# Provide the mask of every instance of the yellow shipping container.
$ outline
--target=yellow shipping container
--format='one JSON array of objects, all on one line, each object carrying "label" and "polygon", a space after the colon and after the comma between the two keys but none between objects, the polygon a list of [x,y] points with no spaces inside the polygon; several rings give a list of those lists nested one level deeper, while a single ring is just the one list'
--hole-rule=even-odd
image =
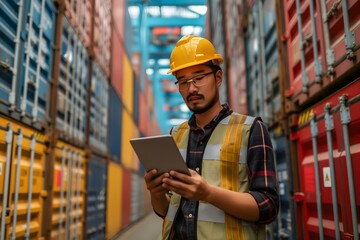
[{"label": "yellow shipping container", "polygon": [[0,118],[0,179],[1,209],[7,209],[11,210],[7,212],[0,211],[1,219],[0,239],[23,239],[28,236],[31,239],[37,239],[41,238],[41,229],[42,211],[43,202],[42,197],[44,181],[43,175],[45,159],[45,151],[44,136],[36,131],[17,123],[4,118]]},{"label": "yellow shipping container", "polygon": [[136,126],[132,117],[126,110],[127,109],[123,109],[122,120],[122,150],[121,161],[124,166],[129,169],[138,170],[139,168],[139,162],[132,147],[131,148],[130,139],[133,138],[139,137],[139,130],[137,126]]},{"label": "yellow shipping container", "polygon": [[125,54],[124,53],[123,63],[124,61],[123,72],[123,93],[122,95],[123,99],[123,103],[126,109],[132,114],[133,112],[133,99],[134,89],[134,85],[133,80],[134,82],[132,67],[129,59],[127,55]]},{"label": "yellow shipping container", "polygon": [[121,166],[113,162],[109,162],[108,169],[108,173],[107,196],[107,200],[106,229],[106,236],[108,240],[115,235],[121,230],[122,222],[122,194],[123,190],[122,187],[123,171]]},{"label": "yellow shipping container", "polygon": [[85,180],[86,162],[84,150],[75,147],[62,142],[58,142],[55,152],[54,171],[53,187],[52,220],[52,226],[51,239],[59,239],[59,235],[61,235],[61,239],[83,239],[83,224],[85,220],[84,218],[85,190]]}]

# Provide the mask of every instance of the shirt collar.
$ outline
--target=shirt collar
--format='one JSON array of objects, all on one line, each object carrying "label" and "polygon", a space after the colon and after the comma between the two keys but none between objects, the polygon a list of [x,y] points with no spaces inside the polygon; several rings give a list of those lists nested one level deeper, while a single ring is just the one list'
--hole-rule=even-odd
[{"label": "shirt collar", "polygon": [[[229,104],[223,104],[222,107],[223,107],[222,109],[217,116],[216,116],[203,128],[213,128],[223,119],[229,115],[233,112],[228,105]],[[196,123],[195,113],[190,118],[188,122],[189,125],[191,129],[197,129],[198,127]]]}]

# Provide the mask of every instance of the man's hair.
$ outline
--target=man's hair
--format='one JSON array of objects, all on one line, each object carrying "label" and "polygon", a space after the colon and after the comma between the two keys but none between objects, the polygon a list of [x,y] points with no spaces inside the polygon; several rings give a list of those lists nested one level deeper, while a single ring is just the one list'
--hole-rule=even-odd
[{"label": "man's hair", "polygon": [[208,61],[210,62],[206,62],[205,65],[210,67],[211,68],[213,72],[217,72],[219,70],[223,71],[222,70],[222,69],[219,65],[214,63],[213,61]]}]

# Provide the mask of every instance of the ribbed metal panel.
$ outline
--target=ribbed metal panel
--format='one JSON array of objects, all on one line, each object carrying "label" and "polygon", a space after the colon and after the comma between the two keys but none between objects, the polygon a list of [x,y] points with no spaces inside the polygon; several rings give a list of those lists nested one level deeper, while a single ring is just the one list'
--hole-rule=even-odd
[{"label": "ribbed metal panel", "polygon": [[65,0],[65,15],[70,21],[71,25],[75,27],[78,34],[81,40],[85,45],[86,47],[90,46],[91,42],[91,37],[93,29],[91,23],[92,17],[92,13],[94,6],[92,5],[93,1],[83,1]]},{"label": "ribbed metal panel", "polygon": [[115,235],[121,230],[122,222],[122,198],[123,186],[122,182],[123,176],[123,171],[122,167],[118,164],[113,162],[109,162],[108,167],[108,173],[107,196],[106,207],[107,205],[106,222],[106,239],[111,239]]},{"label": "ribbed metal panel", "polygon": [[122,135],[122,117],[123,109],[119,98],[116,92],[113,88],[111,88],[110,93],[110,98],[109,127],[110,125],[109,130],[108,136],[109,152],[111,159],[120,162],[121,157]]},{"label": "ribbed metal panel", "polygon": [[360,0],[342,1],[306,1],[294,0],[284,2],[284,11],[282,15],[286,24],[286,33],[285,37],[288,54],[289,74],[290,83],[286,90],[286,97],[290,99],[287,110],[289,112],[301,111],[303,107],[313,104],[319,100],[321,95],[328,95],[334,91],[334,85],[343,86],[349,81],[344,81],[348,75],[358,76],[359,72],[360,46],[360,18],[358,11],[360,4]]},{"label": "ribbed metal panel", "polygon": [[108,137],[108,121],[109,95],[110,93],[108,80],[104,74],[97,65],[98,64],[93,64],[92,72],[91,89],[91,95],[90,118],[90,145],[93,150],[105,155],[108,151],[108,143],[107,145]]},{"label": "ribbed metal panel", "polygon": [[[210,39],[219,54],[223,55],[224,61],[221,66],[225,69],[227,63],[227,59],[225,58],[226,54],[225,49],[224,27],[223,12],[223,1],[219,0],[214,0],[209,2],[210,20],[210,28],[211,30]],[[227,75],[223,73],[223,79],[222,84],[219,92],[220,96],[220,100],[223,104],[228,102],[227,96],[228,90],[228,82]]]},{"label": "ribbed metal panel", "polygon": [[0,117],[0,143],[2,146],[0,153],[1,157],[0,164],[0,192],[1,196],[0,203],[2,209],[7,209],[10,211],[1,211],[0,239],[8,239],[41,238],[42,216],[44,180],[43,172],[46,160],[45,152],[46,146],[44,142],[45,137],[41,134],[33,130],[6,119]]},{"label": "ribbed metal panel", "polygon": [[123,61],[123,88],[122,99],[124,107],[128,110],[130,114],[133,114],[134,102],[134,76],[132,68],[130,59],[129,58],[125,53],[122,57]]},{"label": "ribbed metal panel", "polygon": [[87,239],[100,240],[105,239],[106,229],[106,206],[107,176],[107,165],[105,160],[93,155],[89,161],[88,167],[87,202],[87,210],[86,229]]},{"label": "ribbed metal panel", "polygon": [[[279,186],[280,204],[280,211],[278,215],[277,221],[275,223],[276,227],[275,236],[276,239],[291,238],[293,230],[292,227],[292,209],[289,200],[291,196],[290,193],[293,192],[293,187],[289,184],[292,182],[288,173],[287,158],[289,158],[289,140],[284,136],[275,136],[273,146],[275,150],[276,161],[278,182]],[[270,134],[274,135],[272,131]]]},{"label": "ribbed metal panel", "polygon": [[125,228],[131,224],[131,210],[132,188],[133,184],[132,179],[132,173],[131,171],[127,169],[123,169],[122,184],[122,190],[123,188],[122,195],[122,228]]},{"label": "ribbed metal panel", "polygon": [[127,168],[135,170],[138,170],[139,166],[139,162],[133,149],[130,144],[129,139],[139,137],[139,131],[137,125],[135,125],[134,121],[131,114],[126,111],[128,110],[124,109],[123,108],[122,117],[122,135],[121,156],[121,163]]},{"label": "ribbed metal panel", "polygon": [[132,173],[131,179],[132,183],[131,194],[131,222],[134,222],[139,219],[143,216],[145,212],[144,191],[143,192],[144,186],[144,182],[143,177],[140,176],[136,173]]},{"label": "ribbed metal panel", "polygon": [[293,127],[292,135],[296,147],[296,162],[300,175],[300,190],[294,193],[298,201],[296,207],[297,224],[298,232],[305,239],[340,239],[350,236],[355,239],[359,237],[358,224],[360,217],[360,196],[357,185],[360,181],[360,175],[357,174],[360,168],[360,144],[359,140],[360,122],[360,79],[358,79],[300,113],[298,120],[298,126]]},{"label": "ribbed metal panel", "polygon": [[86,200],[85,197],[86,188],[85,190],[85,169],[87,160],[85,158],[84,150],[69,145],[62,142],[58,142],[55,152],[54,170],[53,189],[52,214],[52,223],[51,238],[54,239],[83,239],[84,206]]},{"label": "ribbed metal panel", "polygon": [[110,51],[111,45],[111,20],[112,22],[111,15],[111,0],[95,0],[94,23],[93,29],[94,33],[93,46],[95,61],[102,70],[107,78],[110,74],[110,67],[111,55]]},{"label": "ribbed metal panel", "polygon": [[14,1],[0,1],[0,8],[1,21],[0,28],[1,33],[0,48],[0,96],[3,101],[9,108],[2,108],[7,113],[12,113],[13,117],[20,119],[28,124],[35,125],[39,123],[46,124],[48,119],[49,99],[49,93],[51,77],[54,30],[55,14],[55,7],[51,0],[35,0],[33,1],[19,1],[19,4]]},{"label": "ribbed metal panel", "polygon": [[140,83],[136,78],[134,81],[134,85],[133,108],[133,112],[134,120],[137,126],[139,126],[139,122],[140,114],[139,110],[140,108]]},{"label": "ribbed metal panel", "polygon": [[112,23],[112,39],[111,52],[112,56],[111,61],[111,84],[114,88],[121,99],[122,99],[124,78],[123,77],[123,63],[122,59],[125,52],[124,47],[124,13],[125,9],[124,4],[124,0],[114,0],[112,4],[113,9],[112,10],[113,18],[118,20]]},{"label": "ribbed metal panel", "polygon": [[60,135],[63,139],[81,144],[85,144],[85,139],[86,119],[87,115],[86,110],[88,91],[88,77],[89,58],[87,50],[74,29],[66,18],[64,17],[61,53],[61,63],[59,81],[57,115],[56,125],[60,133]]}]

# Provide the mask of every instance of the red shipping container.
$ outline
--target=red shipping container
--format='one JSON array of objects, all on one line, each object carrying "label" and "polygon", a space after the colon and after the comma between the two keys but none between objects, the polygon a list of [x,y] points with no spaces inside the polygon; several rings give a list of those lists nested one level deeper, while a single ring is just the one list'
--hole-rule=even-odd
[{"label": "red shipping container", "polygon": [[122,199],[123,197],[122,202],[122,228],[124,228],[130,225],[131,221],[131,188],[132,190],[131,177],[132,175],[130,170],[123,169],[123,179],[122,183],[123,185],[122,190],[123,188]]},{"label": "red shipping container", "polygon": [[146,98],[146,97],[143,91],[140,91],[139,98],[139,127],[140,131],[144,136],[148,136],[148,129],[149,129],[147,125],[149,121],[149,117],[148,119],[149,113],[149,108],[147,107]]},{"label": "red shipping container", "polygon": [[92,7],[91,1],[83,0],[74,1],[72,0],[65,0],[65,16],[69,19],[70,23],[74,26],[78,33],[78,34],[86,47],[89,47],[91,42],[92,27],[91,25]]},{"label": "red shipping container", "polygon": [[94,19],[94,24],[93,28],[94,30],[93,47],[95,60],[108,78],[110,74],[111,48],[111,20],[112,22],[111,15],[111,0],[95,0]]},{"label": "red shipping container", "polygon": [[330,86],[347,77],[344,75],[352,69],[359,68],[360,49],[360,15],[357,13],[360,8],[360,0],[337,1],[333,0],[329,1],[310,1],[290,0],[285,2],[284,14],[286,25],[286,32],[282,39],[287,41],[288,58],[290,70],[289,72],[290,78],[289,85],[285,93],[291,103],[288,112],[296,110],[294,107],[300,107],[316,102],[316,95],[320,92],[332,92],[333,88]]},{"label": "red shipping container", "polygon": [[113,15],[113,19],[117,20],[113,22],[111,32],[112,30],[111,43],[111,83],[120,98],[123,99],[123,59],[125,51],[124,50],[123,33],[124,35],[124,15],[125,15],[124,11],[125,7],[124,4],[124,0],[113,0],[113,7],[112,11]]},{"label": "red shipping container", "polygon": [[243,10],[241,11],[243,8],[239,2],[235,0],[223,2],[224,6],[225,16],[228,16],[224,20],[225,31],[226,49],[226,54],[225,58],[231,60],[227,62],[227,68],[225,72],[227,75],[229,89],[228,87],[229,94],[228,99],[231,108],[235,111],[245,114],[247,113],[246,95],[246,66],[245,59],[244,38],[242,28],[238,23],[243,23],[241,17],[245,18]]},{"label": "red shipping container", "polygon": [[[297,158],[293,165],[298,167],[300,175],[300,192],[295,193],[294,198],[296,202],[297,228],[299,239],[334,239],[353,239],[354,235],[358,234],[358,219],[360,219],[360,188],[353,185],[360,183],[360,175],[356,174],[360,171],[360,140],[359,136],[360,130],[360,78],[335,93],[319,102],[300,114],[297,128],[291,133],[293,142],[296,146]],[[344,104],[340,104],[340,98],[344,100]],[[329,115],[324,114],[328,111]]]}]

